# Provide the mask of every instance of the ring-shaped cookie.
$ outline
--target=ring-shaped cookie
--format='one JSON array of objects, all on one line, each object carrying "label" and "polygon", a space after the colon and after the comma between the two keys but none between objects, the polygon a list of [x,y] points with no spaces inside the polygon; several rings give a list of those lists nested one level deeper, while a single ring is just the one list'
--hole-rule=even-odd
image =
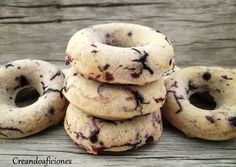
[{"label": "ring-shaped cookie", "polygon": [[[7,64],[0,67],[0,138],[18,138],[28,136],[36,133],[41,131],[46,128],[55,124],[62,120],[65,113],[66,100],[63,96],[62,91],[64,80],[64,75],[58,68],[53,65],[43,61],[37,60],[33,60],[26,59],[22,60],[18,60]],[[15,103],[15,99],[19,91],[28,87],[33,87],[39,92],[40,96],[36,102],[28,106],[22,107],[17,107]]]},{"label": "ring-shaped cookie", "polygon": [[160,78],[163,73],[173,68],[175,63],[174,58],[174,54],[172,45],[165,35],[148,27],[134,24],[122,23],[112,23],[108,24],[104,24],[92,26],[81,30],[74,34],[69,41],[66,52],[66,64],[71,64],[76,67],[78,71],[88,78],[92,78],[101,82],[142,85]]},{"label": "ring-shaped cookie", "polygon": [[[177,71],[171,75],[166,79],[167,97],[164,107],[163,113],[168,120],[172,124],[180,130],[187,136],[192,138],[194,137],[211,140],[224,140],[231,139],[236,137],[236,81],[235,83],[236,75],[236,71],[231,69],[226,69],[219,67],[213,67],[195,66],[182,69]],[[190,96],[197,92],[204,92],[209,94],[213,97],[216,104],[216,108],[210,110],[198,108],[191,104],[189,100]]]},{"label": "ring-shaped cookie", "polygon": [[143,86],[122,85],[118,85],[106,84],[84,78],[81,74],[76,72],[76,69],[73,67],[66,71],[65,85],[63,91],[63,93],[68,100],[73,104],[79,108],[84,112],[90,115],[105,119],[114,120],[128,119],[135,116],[144,115],[159,109],[161,108],[165,100],[166,91],[163,78]]},{"label": "ring-shaped cookie", "polygon": [[144,116],[136,117],[132,119],[121,121],[113,121],[101,119],[88,115],[84,113],[80,110],[71,104],[70,104],[67,109],[64,123],[64,127],[67,133],[73,141],[88,152],[94,154],[100,153],[104,151],[119,152],[137,148],[147,143],[154,143],[158,142],[162,133],[162,127],[161,112],[157,111]]}]

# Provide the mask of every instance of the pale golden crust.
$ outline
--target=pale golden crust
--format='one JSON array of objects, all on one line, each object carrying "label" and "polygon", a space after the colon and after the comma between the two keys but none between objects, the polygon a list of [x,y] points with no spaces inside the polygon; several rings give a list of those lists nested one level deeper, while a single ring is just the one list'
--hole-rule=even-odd
[{"label": "pale golden crust", "polygon": [[[0,125],[0,138],[18,138],[28,136],[36,133],[41,131],[46,128],[55,124],[62,120],[65,112],[66,104],[66,100],[63,96],[62,91],[64,80],[64,75],[58,68],[53,65],[43,61],[37,60],[33,60],[26,59],[22,60],[18,60],[7,64],[0,67]],[[28,106],[19,108],[15,104],[15,99],[18,92],[24,88],[29,87],[29,85],[33,87],[39,92],[40,96],[36,102]]]},{"label": "pale golden crust", "polygon": [[83,29],[73,35],[68,44],[66,52],[66,63],[76,67],[78,71],[88,78],[92,78],[101,82],[141,85],[151,82],[160,78],[163,73],[173,68],[175,63],[173,48],[166,36],[147,27],[139,25],[123,23],[111,23],[107,24],[97,25]]},{"label": "pale golden crust", "polygon": [[118,85],[104,84],[98,82],[93,80],[88,80],[75,71],[73,67],[67,71],[63,93],[68,100],[73,104],[88,114],[101,118],[112,120],[128,119],[136,116],[143,115],[159,110],[162,106],[165,100],[166,91],[163,79],[158,80],[143,86]]},{"label": "pale golden crust", "polygon": [[160,110],[144,116],[140,116],[129,120],[119,121],[113,121],[100,119],[86,114],[81,111],[81,110],[70,104],[67,110],[64,125],[66,131],[73,141],[88,152],[94,154],[106,151],[118,152],[128,150],[142,146],[146,143],[153,142],[158,142],[160,137],[162,133],[162,123]]},{"label": "pale golden crust", "polygon": [[[211,140],[225,140],[230,139],[236,137],[236,96],[235,91],[231,91],[236,89],[236,81],[235,83],[236,75],[235,70],[220,68],[222,67],[213,67],[195,66],[182,69],[169,76],[166,81],[167,93],[167,97],[163,113],[170,123],[171,123],[186,134],[186,136],[190,137],[194,137]],[[193,93],[198,92],[207,92],[213,96],[217,104],[216,109],[212,110],[201,109],[194,106],[189,102],[189,98]]]}]

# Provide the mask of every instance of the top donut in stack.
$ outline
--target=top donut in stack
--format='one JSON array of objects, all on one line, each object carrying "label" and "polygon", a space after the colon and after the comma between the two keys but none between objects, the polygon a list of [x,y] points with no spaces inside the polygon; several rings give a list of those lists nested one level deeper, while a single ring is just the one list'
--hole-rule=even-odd
[{"label": "top donut in stack", "polygon": [[134,24],[120,23],[111,23],[109,24],[104,24],[92,26],[81,30],[72,36],[68,44],[66,52],[66,64],[70,64],[75,67],[78,72],[84,75],[84,77],[106,83],[142,85],[159,79],[162,75],[162,74],[174,68],[175,65],[173,48],[167,37],[158,31],[156,31],[148,27]]}]

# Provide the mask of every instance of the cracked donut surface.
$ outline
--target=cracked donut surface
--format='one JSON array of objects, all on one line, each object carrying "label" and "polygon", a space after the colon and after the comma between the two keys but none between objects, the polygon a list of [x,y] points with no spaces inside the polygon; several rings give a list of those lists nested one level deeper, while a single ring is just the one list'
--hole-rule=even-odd
[{"label": "cracked donut surface", "polygon": [[106,151],[117,152],[124,151],[137,148],[147,143],[154,143],[158,142],[162,133],[162,127],[161,112],[158,110],[146,115],[137,117],[123,121],[116,121],[100,119],[86,114],[76,107],[74,105],[70,104],[67,109],[64,123],[64,127],[67,133],[75,143],[88,152],[93,154],[97,154]]},{"label": "cracked donut surface", "polygon": [[113,120],[127,119],[131,118],[135,116],[144,115],[159,109],[161,108],[165,100],[166,91],[163,78],[143,86],[121,85],[114,85],[102,83],[93,80],[89,80],[85,78],[79,73],[78,74],[76,70],[73,66],[71,69],[66,72],[66,77],[63,92],[65,96],[71,103],[79,108],[84,112],[91,115],[101,118]]},{"label": "cracked donut surface", "polygon": [[148,27],[134,24],[122,23],[110,23],[108,24],[104,24],[92,26],[81,30],[74,34],[69,41],[66,51],[66,63],[76,67],[76,69],[86,77],[97,80],[101,82],[112,83],[130,84],[143,85],[152,81],[159,79],[163,73],[167,72],[175,66],[173,47],[167,37],[163,34]]},{"label": "cracked donut surface", "polygon": [[[231,69],[227,69],[219,67],[214,67],[194,66],[179,70],[172,74],[166,79],[167,97],[166,102],[164,106],[163,113],[170,123],[172,124],[180,130],[185,133],[186,136],[190,137],[194,137],[211,140],[225,140],[229,139],[236,138],[236,94],[234,90],[236,90],[236,71]],[[216,104],[215,108],[209,109],[203,109],[196,107],[190,103],[189,98],[195,93],[205,93],[209,94],[213,97]]]},{"label": "cracked donut surface", "polygon": [[[18,138],[28,136],[36,133],[41,131],[46,128],[55,124],[62,120],[64,116],[66,105],[66,100],[63,95],[62,91],[64,80],[64,75],[58,68],[51,64],[40,60],[35,60],[25,59],[11,62],[0,67],[0,138]],[[19,107],[16,106],[15,101],[18,92],[28,87],[34,87],[38,92],[40,96],[37,101],[30,105],[29,106]]]}]

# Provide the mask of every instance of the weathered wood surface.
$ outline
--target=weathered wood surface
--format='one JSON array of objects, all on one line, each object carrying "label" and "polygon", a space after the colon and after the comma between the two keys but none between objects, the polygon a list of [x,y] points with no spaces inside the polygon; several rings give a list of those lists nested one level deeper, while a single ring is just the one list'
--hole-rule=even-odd
[{"label": "weathered wood surface", "polygon": [[[71,35],[81,28],[94,24],[117,21],[137,23],[149,26],[157,29],[166,34],[170,39],[174,45],[177,64],[181,66],[200,65],[218,65],[232,67],[236,67],[236,0],[211,0],[207,1],[199,0],[180,1],[168,0],[133,0],[129,1],[123,0],[104,0],[100,1],[90,0],[39,0],[35,1],[27,0],[0,0],[0,64],[17,59],[28,58],[43,59],[62,66],[66,45]],[[158,145],[152,145],[146,146],[137,150],[115,155],[109,154],[101,156],[92,156],[77,148],[64,132],[62,125],[49,129],[37,135],[19,140],[0,140],[0,166],[21,166],[12,164],[12,160],[15,156],[23,158],[36,157],[45,157],[49,155],[58,159],[71,159],[73,164],[68,166],[154,166],[236,166],[236,140],[224,142],[211,142],[200,140],[191,140],[184,137],[172,127],[168,125],[164,127],[164,133]]]}]

